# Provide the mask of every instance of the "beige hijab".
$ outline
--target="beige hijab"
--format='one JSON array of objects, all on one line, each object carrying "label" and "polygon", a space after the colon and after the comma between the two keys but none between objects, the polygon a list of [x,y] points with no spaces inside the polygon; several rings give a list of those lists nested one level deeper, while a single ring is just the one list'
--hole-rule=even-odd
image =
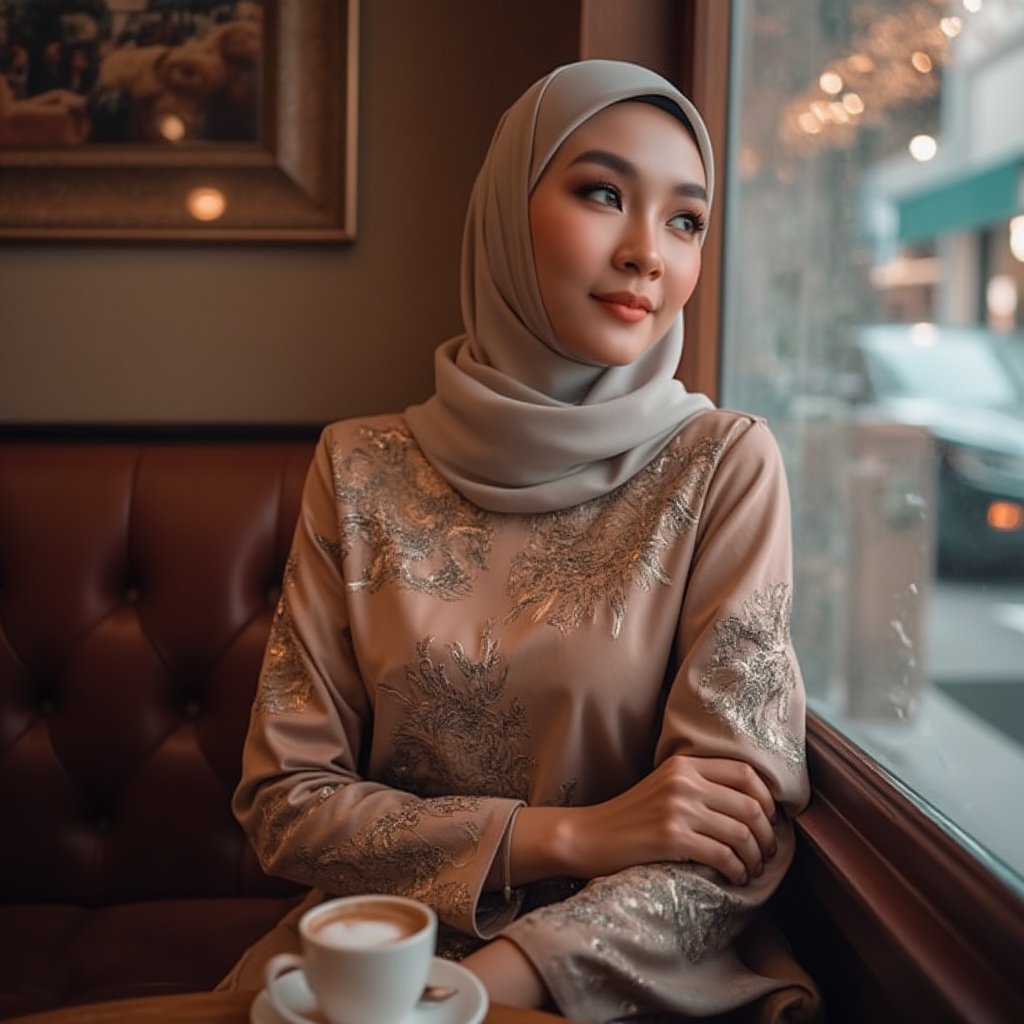
[{"label": "beige hijab", "polygon": [[529,194],[561,143],[584,121],[613,103],[640,96],[662,96],[675,102],[691,124],[704,164],[710,205],[714,182],[713,159],[707,129],[692,103],[663,78],[638,65],[594,59],[563,66],[537,82],[506,111],[497,128],[472,192],[463,240],[461,286],[464,333],[441,344],[435,355],[435,394],[425,403],[406,409],[406,421],[430,462],[456,489],[481,508],[506,513],[536,513],[565,508],[608,493],[634,475],[663,449],[686,419],[712,406],[706,396],[688,393],[675,375],[684,344],[681,314],[664,337],[628,366],[611,367],[584,362],[560,349],[543,308],[533,262],[528,213]]}]

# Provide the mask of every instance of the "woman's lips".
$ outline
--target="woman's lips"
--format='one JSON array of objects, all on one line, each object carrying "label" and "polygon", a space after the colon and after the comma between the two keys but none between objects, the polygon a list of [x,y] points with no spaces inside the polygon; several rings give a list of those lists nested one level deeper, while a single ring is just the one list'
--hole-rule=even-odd
[{"label": "woman's lips", "polygon": [[640,296],[629,293],[609,293],[605,294],[597,294],[593,296],[610,314],[627,323],[637,323],[644,319],[652,309],[652,303],[644,296]]}]

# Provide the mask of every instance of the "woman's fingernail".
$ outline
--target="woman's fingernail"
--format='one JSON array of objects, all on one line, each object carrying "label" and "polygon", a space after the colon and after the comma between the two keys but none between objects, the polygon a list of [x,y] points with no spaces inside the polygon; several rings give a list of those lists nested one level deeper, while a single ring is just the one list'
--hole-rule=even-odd
[{"label": "woman's fingernail", "polygon": [[744,886],[748,884],[750,879],[748,874],[745,871],[741,876],[738,885]]}]

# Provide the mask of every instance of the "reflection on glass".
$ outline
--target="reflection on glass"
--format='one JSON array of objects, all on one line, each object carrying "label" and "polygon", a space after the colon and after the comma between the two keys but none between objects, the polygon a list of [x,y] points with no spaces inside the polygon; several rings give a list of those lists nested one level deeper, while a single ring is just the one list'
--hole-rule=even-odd
[{"label": "reflection on glass", "polygon": [[729,181],[723,400],[767,415],[784,448],[793,491],[798,583],[793,626],[813,709],[856,741],[993,870],[1024,887],[1024,815],[1011,813],[1024,772],[1024,308],[1024,123],[1016,97],[1024,96],[1024,0],[863,0],[856,5],[800,0],[738,0],[735,8],[730,152],[737,154]]}]

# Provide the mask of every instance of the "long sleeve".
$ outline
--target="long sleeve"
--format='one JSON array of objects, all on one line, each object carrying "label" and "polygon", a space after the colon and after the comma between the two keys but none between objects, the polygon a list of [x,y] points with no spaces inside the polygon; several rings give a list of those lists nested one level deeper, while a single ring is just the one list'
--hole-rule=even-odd
[{"label": "long sleeve", "polygon": [[487,874],[520,799],[449,792],[423,797],[370,776],[372,746],[377,764],[385,759],[397,741],[374,711],[380,681],[365,676],[351,626],[351,603],[369,600],[366,572],[346,580],[352,533],[362,528],[338,494],[343,487],[330,434],[326,432],[316,449],[263,664],[244,750],[242,778],[234,798],[234,809],[266,870],[335,895],[371,891],[401,893],[432,904],[446,923],[467,934],[487,933],[490,923],[481,924],[477,905]]},{"label": "long sleeve", "polygon": [[[641,865],[589,883],[575,896],[528,913],[503,933],[519,945],[540,972],[560,1009],[570,1017],[595,1024],[645,1013],[700,1015],[722,1012],[777,989],[781,982],[757,975],[742,964],[730,944],[775,889],[792,859],[793,837],[789,818],[806,804],[808,787],[803,751],[804,701],[802,682],[790,642],[791,554],[789,503],[783,466],[775,441],[762,421],[738,417],[731,426],[731,442],[716,449],[716,465],[699,512],[676,638],[674,672],[655,751],[655,764],[673,753],[734,758],[750,763],[764,778],[781,810],[775,827],[778,850],[761,876],[743,887],[731,885],[710,868],[691,863]],[[813,1013],[814,999],[808,994],[808,1013]]]}]

